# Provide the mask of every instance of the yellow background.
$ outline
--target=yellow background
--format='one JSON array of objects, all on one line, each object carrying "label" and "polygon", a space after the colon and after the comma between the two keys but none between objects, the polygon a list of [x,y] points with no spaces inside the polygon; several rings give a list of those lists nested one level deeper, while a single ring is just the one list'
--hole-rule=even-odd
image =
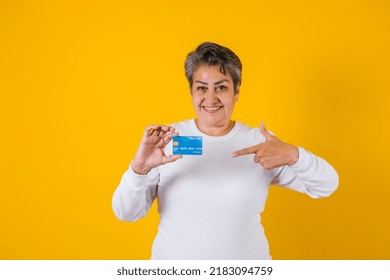
[{"label": "yellow background", "polygon": [[362,1],[333,0],[329,1],[155,1],[34,1],[0,0],[0,7],[0,153],[0,259],[149,259],[151,243],[157,231],[158,216],[155,204],[146,218],[134,223],[119,222],[111,211],[111,197],[136,150],[145,126],[155,123],[169,123],[194,117],[187,82],[184,76],[183,65],[186,54],[203,41],[213,41],[229,47],[239,55],[244,65],[241,94],[233,118],[256,128],[264,119],[267,127],[283,140],[301,146],[326,159],[336,168],[340,176],[339,190],[330,198],[314,200],[301,194],[275,187],[271,188],[263,220],[274,259],[390,259],[389,150],[390,68],[390,3],[384,0]]}]

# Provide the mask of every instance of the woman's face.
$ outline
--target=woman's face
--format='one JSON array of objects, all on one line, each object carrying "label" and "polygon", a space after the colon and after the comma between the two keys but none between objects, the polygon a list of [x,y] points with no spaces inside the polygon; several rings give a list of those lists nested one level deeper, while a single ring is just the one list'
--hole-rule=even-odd
[{"label": "woman's face", "polygon": [[220,67],[218,66],[201,66],[194,74],[192,89],[192,101],[198,120],[199,125],[208,128],[220,127],[229,125],[236,101],[238,100],[238,93],[234,94],[234,85],[230,74],[225,75],[220,71]]}]

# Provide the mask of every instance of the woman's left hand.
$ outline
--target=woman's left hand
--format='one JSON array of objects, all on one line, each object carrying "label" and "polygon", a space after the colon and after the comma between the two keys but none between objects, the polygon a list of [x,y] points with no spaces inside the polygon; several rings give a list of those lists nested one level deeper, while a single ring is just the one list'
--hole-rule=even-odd
[{"label": "woman's left hand", "polygon": [[270,133],[265,127],[264,122],[262,122],[260,128],[260,132],[266,138],[265,142],[246,148],[233,152],[232,156],[235,157],[251,154],[255,154],[254,159],[255,163],[260,163],[264,169],[268,170],[282,166],[287,165],[293,165],[298,161],[299,157],[299,151],[297,147],[293,145],[284,142]]}]

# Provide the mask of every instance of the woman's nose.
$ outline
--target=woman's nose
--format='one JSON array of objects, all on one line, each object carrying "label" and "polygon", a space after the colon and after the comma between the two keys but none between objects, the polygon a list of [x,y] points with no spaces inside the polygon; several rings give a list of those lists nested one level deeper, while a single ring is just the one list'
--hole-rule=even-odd
[{"label": "woman's nose", "polygon": [[209,101],[213,102],[217,100],[218,99],[217,95],[217,91],[216,93],[215,89],[209,89],[207,92],[206,96],[206,100]]}]

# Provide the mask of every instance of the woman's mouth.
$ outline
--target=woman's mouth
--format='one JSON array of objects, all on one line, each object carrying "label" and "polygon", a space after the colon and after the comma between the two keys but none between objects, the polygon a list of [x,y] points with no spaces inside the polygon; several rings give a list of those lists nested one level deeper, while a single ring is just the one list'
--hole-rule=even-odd
[{"label": "woman's mouth", "polygon": [[201,106],[203,110],[204,110],[209,113],[214,113],[218,111],[225,106]]}]

